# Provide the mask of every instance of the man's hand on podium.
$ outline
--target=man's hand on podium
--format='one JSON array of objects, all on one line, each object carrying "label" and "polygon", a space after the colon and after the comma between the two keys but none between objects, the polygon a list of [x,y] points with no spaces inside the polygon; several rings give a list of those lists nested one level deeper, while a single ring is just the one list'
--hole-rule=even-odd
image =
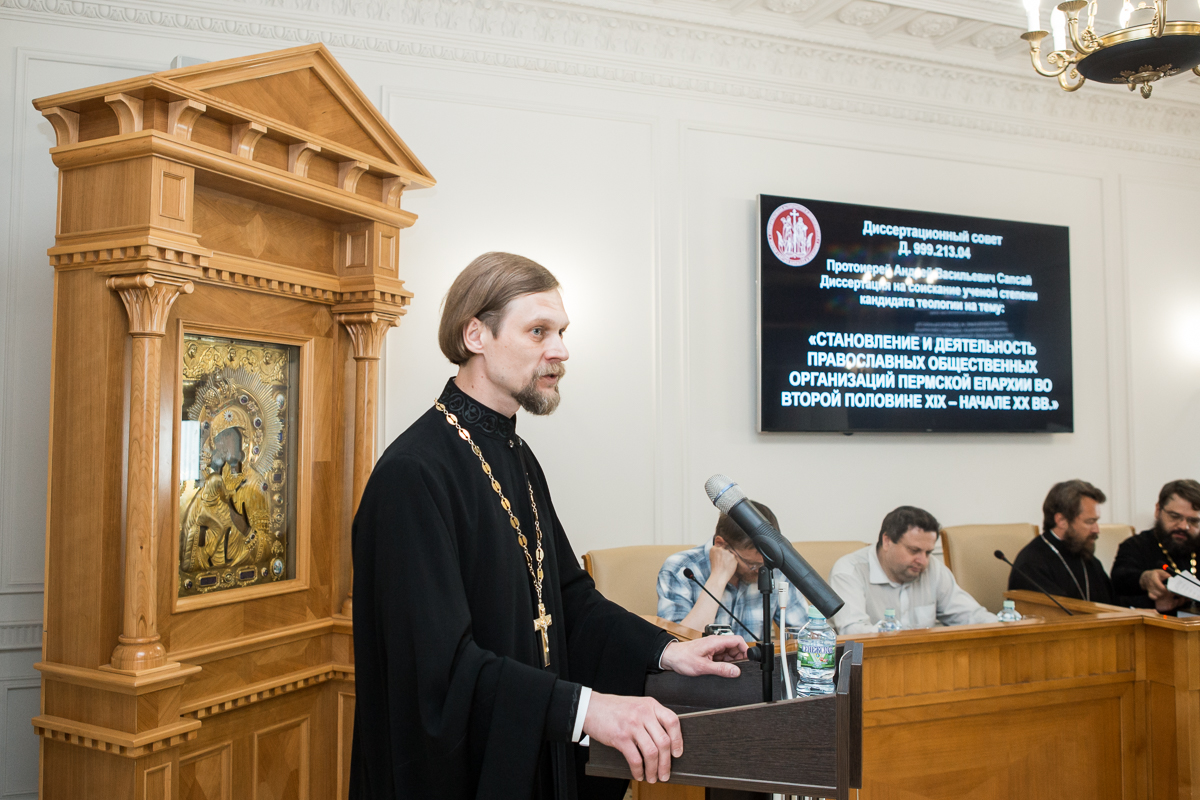
[{"label": "man's hand on podium", "polygon": [[694,676],[710,674],[728,678],[736,678],[740,673],[739,668],[728,662],[747,660],[748,645],[740,636],[726,635],[724,636],[709,636],[686,642],[674,642],[667,645],[662,654],[660,662],[661,669],[673,671],[686,676]]},{"label": "man's hand on podium", "polygon": [[593,692],[585,716],[583,732],[596,741],[618,750],[626,759],[635,780],[645,780],[651,783],[670,778],[670,758],[681,756],[684,750],[678,716],[653,698],[620,696]]}]

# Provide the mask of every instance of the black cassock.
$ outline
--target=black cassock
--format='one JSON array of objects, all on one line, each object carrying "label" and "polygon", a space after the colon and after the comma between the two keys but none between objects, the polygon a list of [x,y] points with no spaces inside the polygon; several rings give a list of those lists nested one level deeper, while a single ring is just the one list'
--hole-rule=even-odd
[{"label": "black cassock", "polygon": [[1022,571],[1011,570],[1007,589],[1039,591],[1039,587],[1054,595],[1102,603],[1113,603],[1115,599],[1111,582],[1101,563],[1094,558],[1086,558],[1082,555],[1070,553],[1063,542],[1052,533],[1043,532],[1029,542],[1018,554],[1013,563]]},{"label": "black cassock", "polygon": [[[533,628],[538,606],[524,552],[479,459],[442,413],[432,408],[391,444],[377,463],[364,492],[353,528],[356,701],[350,794],[355,800],[406,798],[581,798],[621,796],[622,783],[582,776],[587,750],[570,742],[582,685],[604,693],[642,695],[646,676],[672,637],[602,597],[577,561],[558,520],[542,470],[530,449],[515,433],[515,418],[507,418],[469,398],[450,380],[440,399],[481,449],[521,525],[536,563],[536,533],[527,485],[532,487],[543,533],[543,602],[553,621],[549,630],[550,668],[542,668],[542,641]],[[621,525],[620,510],[604,498],[598,485],[596,512]]]}]

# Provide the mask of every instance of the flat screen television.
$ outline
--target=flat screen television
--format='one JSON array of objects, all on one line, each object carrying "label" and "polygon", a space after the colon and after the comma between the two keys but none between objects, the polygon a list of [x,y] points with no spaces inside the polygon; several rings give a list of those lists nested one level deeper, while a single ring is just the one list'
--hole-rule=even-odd
[{"label": "flat screen television", "polygon": [[760,194],[758,220],[758,424],[761,432],[1073,432],[1069,232],[1067,227]]}]

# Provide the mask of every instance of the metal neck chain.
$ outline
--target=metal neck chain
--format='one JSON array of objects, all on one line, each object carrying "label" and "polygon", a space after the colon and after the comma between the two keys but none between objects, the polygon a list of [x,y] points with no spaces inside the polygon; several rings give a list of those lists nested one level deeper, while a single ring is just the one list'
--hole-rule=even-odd
[{"label": "metal neck chain", "polygon": [[439,401],[435,401],[435,409],[444,414],[447,422],[456,428],[460,437],[469,444],[475,456],[479,458],[483,472],[490,481],[491,487],[499,497],[501,506],[508,515],[510,524],[517,534],[517,539],[524,553],[528,569],[534,584],[540,611],[544,614],[542,597],[543,575],[543,561],[542,534],[538,512],[531,485],[527,477],[527,487],[533,514],[536,536],[536,570],[534,563],[534,556],[528,548],[526,536],[522,533],[519,520],[513,513],[510,501],[505,497],[500,484],[493,474],[491,466],[486,460],[477,444],[473,441],[470,433],[459,424],[457,418]]},{"label": "metal neck chain", "polygon": [[1080,586],[1079,582],[1070,568],[1062,554],[1046,537],[1044,532],[1041,538],[1048,547],[1056,554],[1071,578],[1080,594],[1083,600],[1090,601],[1090,579],[1086,562],[1081,559],[1084,573],[1084,586]]},{"label": "metal neck chain", "polygon": [[[1164,556],[1168,561],[1171,567],[1178,573],[1182,572],[1162,542],[1158,540],[1158,544]],[[1192,552],[1190,560],[1190,570],[1193,575],[1197,575],[1197,557],[1195,552]]]}]

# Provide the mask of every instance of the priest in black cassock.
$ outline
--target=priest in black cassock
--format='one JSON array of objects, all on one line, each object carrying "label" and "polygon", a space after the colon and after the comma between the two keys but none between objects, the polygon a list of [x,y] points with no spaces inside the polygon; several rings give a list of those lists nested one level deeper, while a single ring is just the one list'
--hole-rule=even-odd
[{"label": "priest in black cassock", "polygon": [[[677,716],[650,698],[641,697],[647,672],[667,668],[685,674],[738,675],[732,661],[746,658],[746,643],[736,635],[681,642],[602,597],[576,559],[559,520],[541,466],[516,429],[516,410],[548,415],[557,406],[568,353],[562,340],[568,321],[554,277],[540,265],[519,256],[490,252],[472,262],[456,279],[446,297],[439,332],[440,349],[460,368],[431,407],[383,453],[366,487],[353,526],[356,701],[350,795],[359,800],[406,798],[561,798],[620,797],[624,785],[582,775],[587,751],[577,743],[586,736],[621,750],[636,778],[665,779],[683,747]],[[595,511],[619,525],[623,509],[598,481]]]},{"label": "priest in black cassock", "polygon": [[1172,574],[1185,573],[1200,577],[1197,557],[1200,552],[1200,483],[1189,479],[1169,481],[1161,490],[1155,508],[1153,528],[1130,537],[1120,544],[1112,568],[1114,590],[1125,596],[1130,606],[1152,608],[1163,614],[1177,615],[1181,607],[1192,605],[1189,600],[1168,590],[1165,584]]},{"label": "priest in black cassock", "polygon": [[1011,590],[1046,591],[1055,595],[1103,603],[1113,603],[1115,599],[1111,582],[1102,565],[1094,556],[1095,542],[1099,535],[1099,505],[1107,500],[1102,490],[1085,481],[1071,480],[1054,484],[1043,503],[1043,531],[1021,550],[1013,562],[1016,568],[1011,571],[1007,588]]}]

